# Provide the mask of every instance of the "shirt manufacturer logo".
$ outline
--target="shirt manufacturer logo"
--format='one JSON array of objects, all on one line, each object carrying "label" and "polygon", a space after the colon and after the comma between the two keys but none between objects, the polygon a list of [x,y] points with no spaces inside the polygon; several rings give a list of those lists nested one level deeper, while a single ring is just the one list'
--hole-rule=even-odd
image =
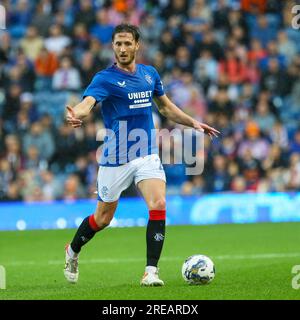
[{"label": "shirt manufacturer logo", "polygon": [[118,85],[123,88],[124,87],[126,87],[126,85],[125,81],[121,82],[117,82]]}]

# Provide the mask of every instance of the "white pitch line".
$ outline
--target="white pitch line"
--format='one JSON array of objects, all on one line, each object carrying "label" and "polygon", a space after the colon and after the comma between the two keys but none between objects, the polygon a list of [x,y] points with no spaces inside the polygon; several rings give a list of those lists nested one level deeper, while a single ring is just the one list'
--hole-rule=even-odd
[{"label": "white pitch line", "polygon": [[[300,251],[295,253],[267,253],[261,254],[239,255],[229,255],[211,256],[212,260],[248,260],[265,259],[269,259],[280,258],[278,259],[287,258],[300,257]],[[109,264],[137,262],[143,262],[146,260],[143,258],[137,258],[111,259],[85,259],[79,260],[81,264]],[[5,266],[22,266],[45,265],[64,265],[64,260],[63,258],[60,260],[49,260],[48,262],[30,261],[17,261],[5,263],[0,262],[1,265]],[[184,261],[185,257],[162,257],[160,261]]]}]

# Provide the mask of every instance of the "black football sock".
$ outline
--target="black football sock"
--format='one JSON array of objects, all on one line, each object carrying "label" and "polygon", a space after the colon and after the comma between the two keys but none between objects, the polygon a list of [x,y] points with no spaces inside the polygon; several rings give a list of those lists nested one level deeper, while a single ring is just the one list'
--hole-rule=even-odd
[{"label": "black football sock", "polygon": [[94,236],[100,229],[97,225],[94,217],[94,213],[93,215],[87,217],[83,220],[76,233],[70,245],[72,249],[75,253],[79,253],[81,249],[81,247],[94,237]]},{"label": "black football sock", "polygon": [[166,210],[150,210],[149,213],[149,219],[147,227],[146,237],[147,251],[147,266],[152,266],[157,267],[158,262],[162,251],[165,235],[165,218]]}]

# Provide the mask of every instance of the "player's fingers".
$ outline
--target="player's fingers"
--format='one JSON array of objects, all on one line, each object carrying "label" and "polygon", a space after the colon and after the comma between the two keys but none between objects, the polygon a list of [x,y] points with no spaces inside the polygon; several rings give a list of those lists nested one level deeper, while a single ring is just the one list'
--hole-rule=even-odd
[{"label": "player's fingers", "polygon": [[221,134],[221,132],[214,128],[212,128],[212,131],[217,134]]},{"label": "player's fingers", "polygon": [[76,118],[75,115],[74,111],[71,107],[67,105],[66,108],[68,112],[69,112],[72,117]]},{"label": "player's fingers", "polygon": [[209,129],[210,131],[215,133],[220,134],[220,133],[221,132],[216,129],[212,127],[209,127]]},{"label": "player's fingers", "polygon": [[218,135],[215,131],[211,131],[211,133],[213,136],[218,137]]},{"label": "player's fingers", "polygon": [[66,116],[66,120],[69,122],[82,122],[82,120],[77,118],[75,118],[71,116]]},{"label": "player's fingers", "polygon": [[77,124],[77,123],[81,123],[83,122],[79,119],[69,118],[67,120],[68,123],[72,123]]}]

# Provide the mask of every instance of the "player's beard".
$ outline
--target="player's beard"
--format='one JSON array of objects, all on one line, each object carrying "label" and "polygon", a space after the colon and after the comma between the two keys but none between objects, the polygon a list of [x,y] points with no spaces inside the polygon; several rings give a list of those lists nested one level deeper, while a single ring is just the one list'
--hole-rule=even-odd
[{"label": "player's beard", "polygon": [[127,61],[121,60],[121,56],[120,58],[116,53],[115,56],[117,61],[121,66],[124,65],[122,66],[127,66],[131,64],[135,59],[135,54],[133,54],[135,53],[131,54],[127,57],[128,59]]}]

